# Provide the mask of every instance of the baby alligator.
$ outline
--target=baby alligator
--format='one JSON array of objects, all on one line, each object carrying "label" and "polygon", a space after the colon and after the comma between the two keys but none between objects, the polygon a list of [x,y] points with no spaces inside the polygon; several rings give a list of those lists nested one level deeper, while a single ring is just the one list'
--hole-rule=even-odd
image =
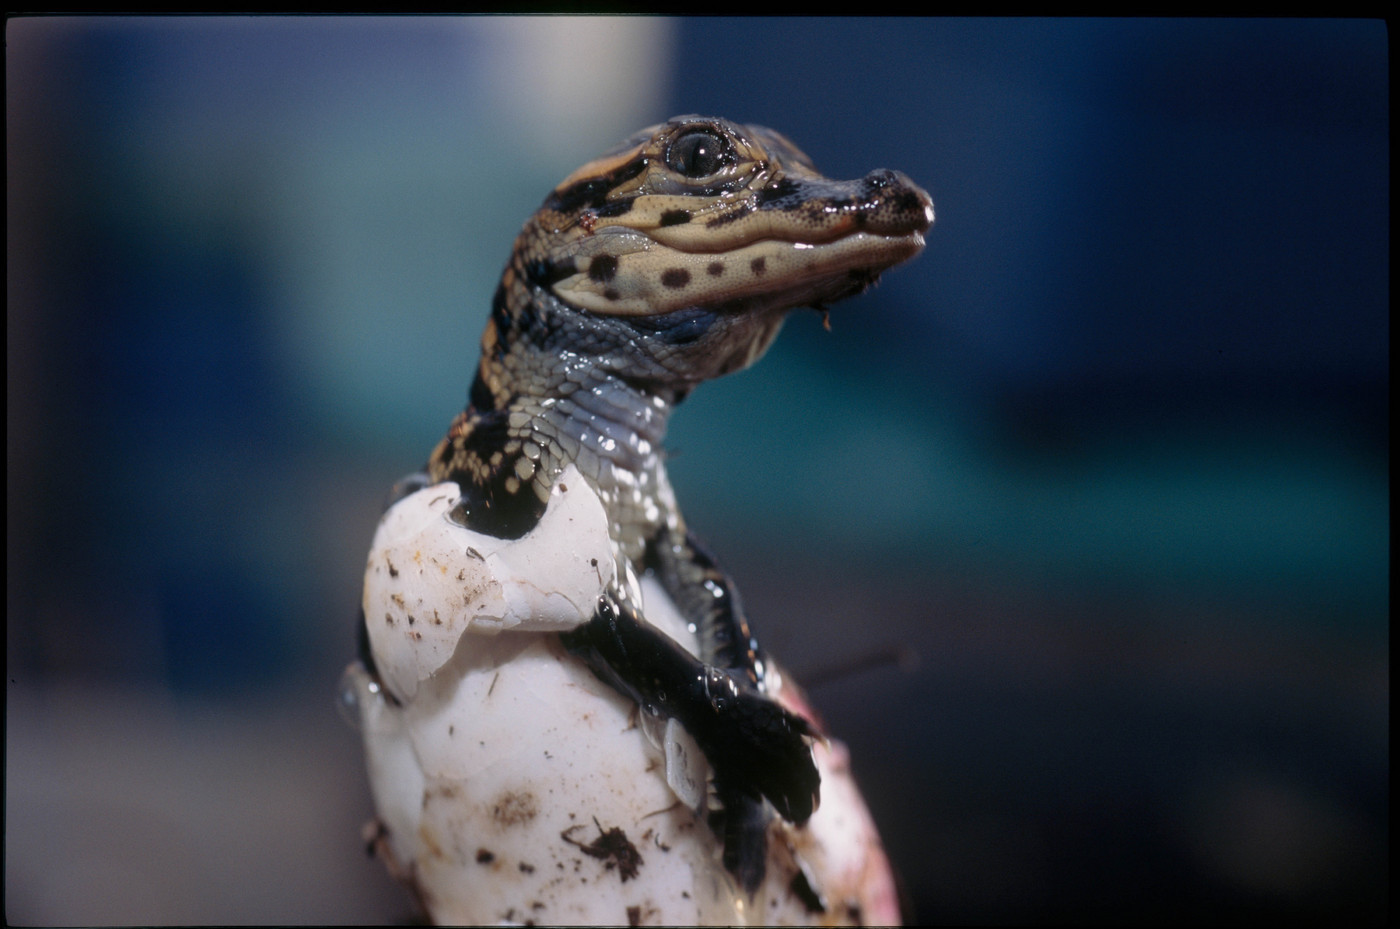
[{"label": "baby alligator", "polygon": [[[662,446],[670,411],[702,381],[743,368],[764,353],[791,308],[824,305],[867,290],[882,271],[919,253],[934,215],[930,197],[897,171],[877,170],[854,182],[825,179],[790,141],[770,129],[686,115],[643,131],[565,179],[524,226],[494,297],[468,402],[427,462],[428,482],[457,481],[464,496],[453,517],[476,532],[517,539],[536,526],[560,474],[573,463],[603,501],[621,581],[602,596],[592,620],[562,636],[567,647],[602,679],[652,713],[679,720],[709,759],[722,812],[712,821],[724,844],[724,865],[750,894],[763,879],[769,804],[791,822],[804,823],[818,803],[819,783],[808,740],[816,734],[805,721],[765,696],[765,663],[730,581],[687,529],[669,484]],[[649,625],[640,611],[636,577],[652,571],[699,636],[699,660]]]}]

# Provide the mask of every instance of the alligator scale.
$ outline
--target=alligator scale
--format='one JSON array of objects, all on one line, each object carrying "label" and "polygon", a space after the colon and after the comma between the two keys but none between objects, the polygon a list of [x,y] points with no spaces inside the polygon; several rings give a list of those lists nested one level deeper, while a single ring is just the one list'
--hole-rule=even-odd
[{"label": "alligator scale", "polygon": [[347,673],[347,690],[362,724],[378,817],[370,838],[393,872],[413,887],[429,916],[441,922],[887,922],[898,917],[887,865],[838,743],[827,740],[802,698],[760,649],[729,579],[686,526],[667,476],[663,444],[670,411],[701,382],[743,368],[763,354],[793,307],[817,308],[862,292],[885,270],[919,253],[934,216],[929,196],[897,171],[877,170],[854,182],[825,179],[793,144],[771,129],[688,115],[648,129],[566,177],[524,226],[494,297],[468,402],[419,474],[399,484],[377,531],[366,572],[361,658]]}]

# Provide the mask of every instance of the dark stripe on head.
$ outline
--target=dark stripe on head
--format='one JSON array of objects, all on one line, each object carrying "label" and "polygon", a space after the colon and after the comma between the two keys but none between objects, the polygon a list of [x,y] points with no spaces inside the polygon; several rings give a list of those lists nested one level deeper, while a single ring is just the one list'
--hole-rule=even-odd
[{"label": "dark stripe on head", "polygon": [[529,262],[526,266],[526,276],[531,283],[541,287],[548,288],[559,281],[577,274],[573,258],[559,260],[539,259]]},{"label": "dark stripe on head", "polygon": [[706,228],[712,228],[724,225],[737,220],[753,212],[754,208],[751,204],[746,203],[732,209],[728,212],[709,220],[705,224]]},{"label": "dark stripe on head", "polygon": [[606,203],[596,209],[596,215],[600,218],[608,218],[620,216],[630,212],[633,207],[635,201],[630,198],[622,200],[614,201]]},{"label": "dark stripe on head", "polygon": [[646,157],[639,156],[604,176],[580,181],[563,190],[552,193],[544,202],[543,209],[569,214],[584,208],[601,209],[612,189],[638,175],[647,167],[648,161]]},{"label": "dark stripe on head", "polygon": [[802,195],[802,185],[797,181],[789,177],[785,177],[757,192],[755,199],[759,209],[791,209],[801,205],[805,201]]}]

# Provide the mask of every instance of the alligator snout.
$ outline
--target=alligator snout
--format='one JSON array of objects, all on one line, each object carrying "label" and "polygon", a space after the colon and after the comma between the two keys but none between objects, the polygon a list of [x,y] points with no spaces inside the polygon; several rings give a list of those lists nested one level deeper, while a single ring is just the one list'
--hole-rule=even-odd
[{"label": "alligator snout", "polygon": [[862,229],[881,235],[902,235],[927,232],[934,220],[934,208],[930,195],[901,172],[888,169],[876,169],[861,179]]}]

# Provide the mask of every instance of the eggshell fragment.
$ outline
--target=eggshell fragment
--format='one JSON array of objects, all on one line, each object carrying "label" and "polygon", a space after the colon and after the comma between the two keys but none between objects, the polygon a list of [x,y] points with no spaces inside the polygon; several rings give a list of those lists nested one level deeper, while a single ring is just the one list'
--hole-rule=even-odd
[{"label": "eggshell fragment", "polygon": [[616,576],[603,505],[571,465],[556,483],[549,506],[537,527],[520,540],[503,540],[468,530],[449,516],[461,497],[458,484],[446,483],[427,487],[397,502],[383,516],[375,534],[365,575],[363,604],[371,647],[381,674],[391,693],[400,700],[412,699],[420,685],[450,660],[464,633],[493,634],[504,630],[564,632],[590,619],[600,594]]}]

